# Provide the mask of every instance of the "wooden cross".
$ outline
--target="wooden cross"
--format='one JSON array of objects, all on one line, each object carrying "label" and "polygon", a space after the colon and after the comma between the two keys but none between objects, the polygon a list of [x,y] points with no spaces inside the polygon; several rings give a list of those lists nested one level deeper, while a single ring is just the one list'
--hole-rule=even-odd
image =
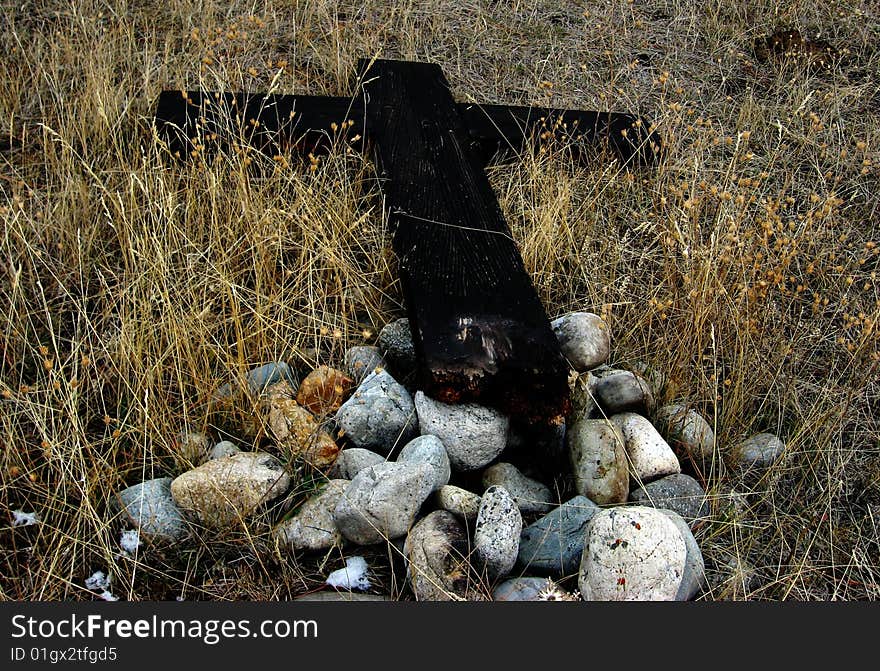
[{"label": "wooden cross", "polygon": [[534,136],[562,133],[574,141],[573,149],[604,145],[625,165],[654,165],[660,158],[660,139],[646,121],[634,115],[498,105],[455,104],[442,70],[435,64],[385,60],[359,61],[353,98],[164,91],[160,96],[155,119],[158,133],[174,154],[184,159],[237,140],[273,156],[295,151],[307,154],[327,148],[340,128],[367,144],[376,162],[393,233],[392,246],[399,260],[399,273],[419,364],[420,386],[428,395],[445,402],[478,402],[530,422],[558,423],[569,409],[568,368],[484,170],[487,161],[505,148],[518,151]]}]

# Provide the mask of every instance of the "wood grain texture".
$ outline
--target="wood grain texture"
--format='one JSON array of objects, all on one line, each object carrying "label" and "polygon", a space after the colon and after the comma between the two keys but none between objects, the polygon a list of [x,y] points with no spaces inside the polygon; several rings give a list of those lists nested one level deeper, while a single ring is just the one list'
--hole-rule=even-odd
[{"label": "wood grain texture", "polygon": [[422,388],[430,395],[445,402],[476,401],[537,420],[558,420],[568,409],[568,367],[513,240],[479,158],[469,149],[470,136],[440,68],[431,64],[376,60],[373,64],[361,63],[359,85],[364,106],[366,139],[375,156],[393,231],[392,245],[399,259],[399,271],[419,362]]},{"label": "wood grain texture", "polygon": [[561,141],[571,149],[576,160],[583,164],[592,165],[599,163],[597,153],[606,150],[625,167],[652,167],[658,164],[662,155],[662,139],[647,119],[630,113],[565,110],[551,108],[477,104],[461,104],[459,108],[476,148],[486,162],[497,155],[514,154],[539,147],[542,140],[556,139]]},{"label": "wood grain texture", "polygon": [[[264,94],[165,91],[160,94],[154,119],[158,136],[181,158],[189,157],[194,149],[210,152],[233,144],[248,145],[268,155],[327,151],[337,136],[331,125],[351,121],[347,131],[348,139],[362,134],[363,108],[359,98]],[[629,113],[569,110],[535,107],[457,103],[467,130],[471,148],[483,166],[495,157],[533,150],[539,146],[543,136],[550,135],[567,143],[578,161],[586,165],[597,165],[597,151],[606,150],[625,167],[652,167],[657,165],[662,154],[662,140],[646,119]]]},{"label": "wood grain texture", "polygon": [[154,126],[158,136],[178,158],[186,159],[193,156],[193,152],[206,154],[233,149],[256,151],[271,157],[296,153],[304,156],[311,152],[324,152],[332,145],[338,131],[333,131],[333,123],[340,130],[344,121],[350,120],[354,123],[345,129],[350,138],[361,132],[355,125],[362,116],[351,112],[351,98],[292,95],[272,95],[241,93],[216,93],[193,91],[163,91],[159,97],[154,118]]}]

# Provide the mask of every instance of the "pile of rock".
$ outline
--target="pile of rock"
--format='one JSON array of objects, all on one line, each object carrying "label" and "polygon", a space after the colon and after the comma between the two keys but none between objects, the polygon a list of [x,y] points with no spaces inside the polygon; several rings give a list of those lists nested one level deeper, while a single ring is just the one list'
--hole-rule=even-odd
[{"label": "pile of rock", "polygon": [[[696,409],[681,403],[655,408],[654,374],[607,367],[611,344],[607,326],[597,315],[576,312],[554,321],[553,328],[574,370],[573,409],[563,436],[576,492],[563,503],[550,487],[503,460],[505,449],[517,440],[509,418],[492,409],[473,404],[446,405],[411,387],[416,357],[406,319],[390,324],[380,334],[378,347],[358,346],[346,351],[343,371],[321,366],[298,384],[286,364],[266,365],[246,375],[269,440],[266,451],[241,451],[228,441],[212,445],[205,435],[185,431],[179,440],[194,467],[175,478],[159,478],[130,487],[118,495],[121,510],[146,539],[178,542],[202,527],[225,529],[241,524],[287,493],[292,482],[286,464],[305,461],[326,475],[326,482],[272,531],[279,547],[297,553],[319,552],[338,547],[396,543],[406,556],[408,581],[417,600],[466,599],[528,600],[613,599],[691,599],[704,583],[703,559],[692,529],[710,514],[706,494],[698,480],[682,472],[679,454],[692,463],[704,463],[718,454],[714,431]],[[778,458],[784,446],[776,437],[761,433],[730,452],[741,465],[764,466]],[[576,575],[579,594],[565,591],[557,584]]]}]

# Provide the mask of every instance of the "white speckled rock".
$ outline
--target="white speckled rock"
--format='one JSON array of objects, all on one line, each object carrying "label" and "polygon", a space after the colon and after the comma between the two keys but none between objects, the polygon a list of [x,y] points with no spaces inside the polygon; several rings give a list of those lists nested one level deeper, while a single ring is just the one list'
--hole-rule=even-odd
[{"label": "white speckled rock", "polygon": [[519,542],[523,524],[521,514],[515,500],[503,487],[492,486],[483,495],[474,531],[474,554],[478,566],[485,569],[490,579],[506,576],[514,567],[518,554]]},{"label": "white speckled rock", "polygon": [[469,471],[481,468],[495,459],[504,449],[507,442],[509,427],[508,418],[495,410],[474,404],[449,405],[432,399],[420,391],[415,394],[415,403],[421,434],[437,436],[445,447],[453,469],[459,471]]},{"label": "white speckled rock", "polygon": [[785,449],[785,443],[773,434],[764,432],[751,436],[735,446],[731,451],[731,455],[736,465],[742,468],[766,468],[773,464],[783,453]]},{"label": "white speckled rock", "polygon": [[343,543],[343,538],[333,520],[333,511],[350,481],[341,479],[333,479],[326,483],[320,492],[302,504],[294,516],[278,524],[273,531],[273,535],[281,545],[294,550],[307,551],[322,551]]},{"label": "white speckled rock", "polygon": [[648,383],[638,375],[630,371],[612,369],[602,374],[597,374],[591,390],[605,416],[609,416],[627,411],[649,409],[654,406],[654,399]]},{"label": "white speckled rock", "polygon": [[467,599],[470,586],[467,533],[462,525],[451,512],[439,510],[431,513],[414,525],[407,536],[403,551],[407,558],[407,577],[417,601],[445,601]]},{"label": "white speckled rock", "polygon": [[438,437],[431,435],[422,435],[409,442],[401,451],[396,461],[400,463],[428,463],[434,470],[435,475],[433,488],[434,492],[448,483],[451,475],[451,468],[449,458],[445,448]]},{"label": "white speckled rock", "polygon": [[354,446],[388,455],[397,444],[404,444],[417,434],[417,424],[415,410],[411,396],[388,372],[384,370],[367,375],[353,395],[340,407],[336,414],[336,422],[347,438]]},{"label": "white speckled rock", "polygon": [[564,355],[569,361],[574,369],[580,372],[594,368],[607,360],[610,354],[610,333],[606,323],[596,314],[585,312],[573,312],[550,322]]},{"label": "white speckled rock", "polygon": [[290,478],[279,461],[271,455],[260,452],[241,452],[210,461],[175,478],[171,484],[171,494],[179,507],[195,514],[201,524],[214,528],[228,527],[254,514],[261,505],[285,493],[290,485]]},{"label": "white speckled rock", "polygon": [[172,497],[170,485],[173,479],[167,477],[149,480],[129,487],[118,493],[118,503],[122,511],[145,539],[167,541],[180,541],[189,534],[189,528],[182,512]]},{"label": "white speckled rock", "polygon": [[386,458],[379,454],[362,448],[348,448],[341,451],[336,461],[330,471],[330,477],[351,480],[362,470],[370,466],[385,462]]},{"label": "white speckled rock", "polygon": [[648,419],[635,413],[620,413],[610,418],[620,431],[624,438],[626,452],[630,461],[634,479],[643,483],[667,475],[681,472],[681,466],[673,450],[660,435]]},{"label": "white speckled rock", "polygon": [[672,446],[679,446],[692,458],[698,462],[712,458],[715,447],[715,434],[708,422],[695,410],[684,404],[669,404],[659,409],[656,414],[658,428],[665,433],[667,439]]},{"label": "white speckled rock", "polygon": [[467,521],[472,521],[476,519],[478,514],[481,501],[481,496],[456,486],[448,485],[444,485],[437,490],[435,494],[435,499],[436,503],[440,508],[448,511]]},{"label": "white speckled rock", "polygon": [[549,487],[538,481],[527,477],[511,464],[502,462],[492,465],[484,471],[482,478],[482,485],[486,489],[494,485],[502,486],[513,496],[522,514],[543,513],[549,512],[554,507],[554,497]]},{"label": "white speckled rock", "polygon": [[625,447],[625,439],[613,422],[601,419],[585,419],[577,422],[569,429],[566,439],[575,480],[575,486],[578,493],[601,505],[626,502],[629,491],[629,473]]},{"label": "white speckled rock", "polygon": [[430,494],[433,488],[434,470],[430,465],[423,463],[401,463],[389,462],[368,467],[357,474],[340,498],[333,515],[334,522],[345,538],[357,544],[366,545],[400,537],[406,534],[413,522],[422,504]]},{"label": "white speckled rock", "polygon": [[604,510],[595,515],[588,526],[586,541],[579,574],[579,588],[584,600],[629,601],[672,601],[679,596],[688,558],[688,547],[676,523],[665,513],[652,508],[632,506]]}]

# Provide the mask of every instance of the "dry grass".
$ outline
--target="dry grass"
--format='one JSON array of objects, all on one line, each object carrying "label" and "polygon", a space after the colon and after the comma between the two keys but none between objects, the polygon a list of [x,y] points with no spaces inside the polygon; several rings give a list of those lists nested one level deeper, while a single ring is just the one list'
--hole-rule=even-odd
[{"label": "dry grass", "polygon": [[[0,11],[0,245],[0,508],[38,511],[42,523],[19,529],[0,521],[0,599],[89,599],[83,579],[98,568],[113,573],[117,595],[133,599],[281,599],[313,588],[343,560],[336,552],[320,560],[286,557],[268,542],[268,519],[181,551],[120,555],[118,526],[108,508],[114,492],[143,478],[177,474],[186,466],[175,440],[182,427],[236,426],[210,401],[213,388],[268,360],[286,360],[303,367],[339,362],[346,346],[365,342],[401,310],[380,198],[367,160],[339,148],[312,172],[281,164],[253,179],[238,156],[171,166],[152,140],[150,117],[157,94],[168,87],[345,95],[357,57],[372,56],[438,61],[460,100],[641,112],[656,121],[668,144],[668,159],[657,173],[621,173],[614,165],[574,167],[559,146],[491,169],[491,178],[550,316],[574,309],[600,311],[613,325],[615,363],[645,361],[666,374],[663,400],[686,398],[700,408],[718,432],[718,457],[702,475],[712,499],[712,519],[698,531],[710,580],[708,599],[872,599],[880,597],[880,397],[878,177],[880,173],[880,16],[873,2],[590,2],[350,2],[258,3],[194,1],[157,11],[154,3],[34,0]],[[834,72],[812,73],[805,63],[758,64],[749,50],[753,38],[787,26],[822,35],[846,55]],[[725,466],[725,455],[735,440],[764,429],[787,440],[785,460],[759,478],[745,478]],[[399,574],[387,570],[379,580],[394,595],[402,591]],[[294,502],[309,490],[309,476],[300,468]]]}]

